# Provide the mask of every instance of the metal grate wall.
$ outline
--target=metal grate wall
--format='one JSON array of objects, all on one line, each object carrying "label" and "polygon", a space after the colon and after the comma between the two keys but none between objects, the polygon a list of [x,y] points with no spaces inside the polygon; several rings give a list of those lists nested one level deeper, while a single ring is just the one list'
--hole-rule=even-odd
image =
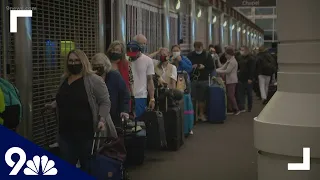
[{"label": "metal grate wall", "polygon": [[[54,0],[50,1],[36,0],[31,0],[31,6],[37,8],[32,17],[32,34],[33,56],[33,139],[36,144],[41,145],[45,145],[45,136],[42,121],[41,110],[45,104],[51,101],[55,97],[62,73],[63,73],[63,64],[67,54],[71,49],[78,48],[82,49],[87,55],[89,59],[97,52],[98,48],[97,40],[98,38],[98,0]],[[54,142],[57,132],[57,124],[55,114],[46,114],[45,117],[47,124],[49,137],[48,141],[51,143]]]},{"label": "metal grate wall", "polygon": [[182,53],[185,54],[189,53],[191,49],[190,39],[191,37],[190,29],[191,27],[190,16],[185,14],[181,14],[180,17],[180,27],[181,39],[183,39],[183,43],[181,44],[180,45]]},{"label": "metal grate wall", "polygon": [[127,0],[127,8],[126,6],[127,14],[127,42],[128,42],[136,35],[141,33],[145,35],[148,40],[147,44],[149,53],[150,52],[155,52],[158,48],[162,46],[162,37],[161,22],[162,18],[158,8],[133,0]]},{"label": "metal grate wall", "polygon": [[178,44],[178,15],[176,14],[170,13],[170,49],[171,47],[172,46]]},{"label": "metal grate wall", "polygon": [[[14,34],[10,33],[9,34],[9,29],[8,30],[7,39],[5,43],[6,43],[7,47],[7,57],[6,61],[7,71],[7,81],[8,79],[11,83],[15,84],[15,70],[14,51]],[[3,26],[2,21],[4,17],[2,17],[2,13],[1,11],[1,16],[0,21],[1,19],[0,28],[0,32],[1,30],[0,37],[0,42],[1,49],[0,53],[1,63],[0,77],[4,77],[3,70],[3,64],[5,63],[4,56],[3,51],[4,53],[4,44],[3,39],[2,39],[4,35],[2,31]],[[8,0],[8,6],[12,8],[13,4],[12,0]],[[9,11],[6,11],[8,20],[7,22],[9,22]],[[0,9],[3,9],[2,4],[0,4]],[[8,28],[9,28],[9,24],[8,23]]]}]

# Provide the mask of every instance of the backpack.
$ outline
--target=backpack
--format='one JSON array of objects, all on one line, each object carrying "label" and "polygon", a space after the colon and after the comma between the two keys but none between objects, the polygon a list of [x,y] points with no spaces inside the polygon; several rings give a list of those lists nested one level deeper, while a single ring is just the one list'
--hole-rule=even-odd
[{"label": "backpack", "polygon": [[277,68],[276,70],[276,65],[275,65],[273,57],[271,55],[267,54],[265,57],[263,65],[262,70],[263,75],[267,75],[269,76],[273,75],[276,72]]},{"label": "backpack", "polygon": [[22,107],[20,99],[19,92],[16,87],[11,84],[11,83],[4,79],[0,78],[0,88],[2,92],[3,96],[0,96],[1,100],[0,101],[2,104],[0,107],[4,105],[3,109],[0,108],[0,117],[2,121],[3,125],[9,129],[16,129],[19,124],[22,117]]}]

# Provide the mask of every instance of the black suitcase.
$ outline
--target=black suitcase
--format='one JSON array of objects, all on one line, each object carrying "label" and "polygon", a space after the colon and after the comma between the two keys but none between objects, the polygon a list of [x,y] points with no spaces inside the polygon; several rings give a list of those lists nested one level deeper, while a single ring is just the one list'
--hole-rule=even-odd
[{"label": "black suitcase", "polygon": [[183,143],[183,130],[182,126],[183,122],[182,121],[181,110],[179,106],[175,106],[177,107],[171,107],[167,109],[167,111],[162,114],[164,114],[165,130],[166,132],[167,146],[169,150],[177,151],[182,145]]},{"label": "black suitcase", "polygon": [[147,111],[142,115],[140,120],[145,122],[146,126],[147,136],[147,148],[149,149],[158,150],[166,147],[167,146],[165,130],[164,125],[164,121],[162,112],[158,111]]},{"label": "black suitcase", "polygon": [[[124,141],[127,153],[125,164],[126,166],[135,165],[139,165],[143,164],[145,157],[146,137],[146,132],[144,128],[144,122],[139,122],[135,120],[127,122],[124,122],[124,128],[126,132],[125,134]],[[141,131],[137,129],[138,126],[142,127]]]}]

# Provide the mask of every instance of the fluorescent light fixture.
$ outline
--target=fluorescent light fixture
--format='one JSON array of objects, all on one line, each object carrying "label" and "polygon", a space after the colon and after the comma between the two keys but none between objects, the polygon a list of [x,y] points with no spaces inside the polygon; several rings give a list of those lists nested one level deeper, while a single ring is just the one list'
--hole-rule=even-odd
[{"label": "fluorescent light fixture", "polygon": [[237,31],[240,32],[241,31],[241,27],[238,27]]},{"label": "fluorescent light fixture", "polygon": [[246,32],[245,28],[244,30],[243,28],[243,34],[247,33]]},{"label": "fluorescent light fixture", "polygon": [[250,35],[250,32],[248,30],[247,35]]},{"label": "fluorescent light fixture", "polygon": [[234,30],[235,26],[236,25],[232,25],[231,29]]},{"label": "fluorescent light fixture", "polygon": [[223,26],[226,27],[227,23],[227,21],[224,21]]},{"label": "fluorescent light fixture", "polygon": [[215,23],[217,19],[217,17],[215,15],[212,21],[212,23]]},{"label": "fluorescent light fixture", "polygon": [[176,10],[180,9],[180,0],[178,0],[176,6]]},{"label": "fluorescent light fixture", "polygon": [[197,16],[199,19],[201,16],[201,9],[199,9]]}]

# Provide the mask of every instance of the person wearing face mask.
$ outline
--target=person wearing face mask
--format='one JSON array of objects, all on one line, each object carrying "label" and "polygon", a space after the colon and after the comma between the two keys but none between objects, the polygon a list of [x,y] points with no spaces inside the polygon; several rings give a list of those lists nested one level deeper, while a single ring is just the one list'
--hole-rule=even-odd
[{"label": "person wearing face mask", "polygon": [[102,137],[106,136],[109,137],[117,138],[116,130],[109,113],[111,105],[108,90],[104,82],[101,77],[97,76],[91,67],[91,65],[85,53],[80,50],[73,50],[69,52],[65,66],[65,71],[60,84],[59,89],[54,102],[44,105],[48,109],[57,109],[59,121],[59,145],[62,158],[71,164],[76,165],[79,159],[82,170],[87,171],[89,163],[94,133],[99,131]]},{"label": "person wearing face mask", "polygon": [[129,117],[129,107],[130,95],[127,87],[126,84],[121,75],[117,70],[112,69],[112,65],[111,65],[110,61],[106,55],[102,53],[98,53],[93,57],[91,61],[93,68],[94,71],[96,71],[97,75],[101,76],[104,79],[109,91],[110,98],[111,104],[110,114],[112,119],[114,123],[117,127],[121,127],[121,118],[125,118],[128,119]]},{"label": "person wearing face mask", "polygon": [[240,113],[237,103],[235,95],[236,91],[236,86],[238,82],[238,78],[237,74],[238,68],[238,63],[234,56],[235,54],[234,49],[231,47],[227,47],[225,51],[225,55],[227,59],[227,61],[222,67],[217,69],[217,73],[220,74],[226,74],[226,84],[227,94],[228,104],[227,102],[228,108],[228,113],[226,114],[230,114],[239,115]]},{"label": "person wearing face mask", "polygon": [[133,91],[132,93],[134,97],[135,101],[135,114],[136,118],[138,118],[146,111],[147,103],[147,97],[149,93],[149,101],[148,105],[149,109],[153,110],[155,106],[154,91],[155,91],[154,86],[153,78],[154,72],[154,65],[152,59],[141,52],[141,47],[139,43],[135,41],[132,41],[127,44],[127,56],[130,56],[132,74],[133,76]]},{"label": "person wearing face mask", "polygon": [[239,99],[238,105],[241,112],[245,112],[245,98],[247,95],[248,107],[248,112],[251,112],[252,106],[252,99],[253,85],[253,81],[255,74],[255,61],[254,57],[250,54],[249,49],[247,46],[243,46],[240,50],[240,56],[237,57],[239,69],[238,74],[238,83],[237,87],[238,101]]},{"label": "person wearing face mask", "polygon": [[[170,59],[169,50],[166,48],[159,48],[161,49],[156,52],[160,55],[160,60],[153,60],[156,74],[159,78],[158,79],[159,84],[163,86],[165,84],[167,84],[167,87],[171,89],[175,89],[176,88],[177,74],[177,70],[176,66],[172,65],[169,60]],[[155,55],[155,53],[153,53],[148,56],[151,57]]]},{"label": "person wearing face mask", "polygon": [[139,42],[137,43],[139,44],[141,49],[141,53],[143,53],[147,55],[148,50],[147,49],[147,39],[143,34],[139,34],[133,37],[133,41]]},{"label": "person wearing face mask", "polygon": [[203,121],[206,121],[207,119],[205,115],[206,103],[208,92],[207,94],[208,82],[208,78],[215,69],[215,65],[211,55],[205,51],[204,51],[202,42],[196,42],[195,41],[194,46],[195,51],[191,52],[188,56],[188,57],[192,63],[193,67],[193,68],[198,70],[200,75],[197,81],[193,81],[191,90],[192,88],[191,94],[192,92],[192,96],[197,102],[198,100],[198,105],[199,113],[199,119]]},{"label": "person wearing face mask", "polygon": [[215,46],[211,44],[210,46],[209,44],[209,52],[211,55],[214,61],[216,68],[218,68],[222,66],[222,64],[221,64],[219,56],[216,51],[214,47]]},{"label": "person wearing face mask", "polygon": [[[193,130],[194,118],[194,111],[192,99],[190,93],[192,88],[188,88],[188,93],[184,93],[184,108],[183,106],[184,112],[184,134],[187,135],[192,135],[193,133],[192,128]],[[186,80],[189,85],[190,83],[190,74],[192,71],[192,64],[190,60],[185,56],[181,56],[181,50],[179,45],[173,45],[171,49],[172,55],[171,60],[172,58],[172,64],[173,64],[177,67],[177,71],[179,72],[183,72],[184,71],[188,73],[188,79]]]}]

